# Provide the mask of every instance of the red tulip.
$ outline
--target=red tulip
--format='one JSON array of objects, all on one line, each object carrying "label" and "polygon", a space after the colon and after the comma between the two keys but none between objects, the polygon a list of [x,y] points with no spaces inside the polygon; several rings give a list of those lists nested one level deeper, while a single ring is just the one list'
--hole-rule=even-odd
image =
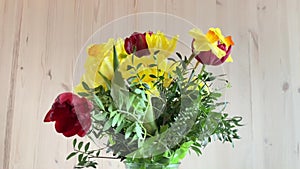
[{"label": "red tulip", "polygon": [[125,49],[128,54],[132,54],[134,52],[137,57],[141,57],[147,55],[151,54],[150,53],[146,39],[146,33],[143,33],[145,34],[135,32],[129,37],[125,39],[125,43],[124,45]]},{"label": "red tulip", "polygon": [[91,125],[91,117],[90,112],[92,111],[93,107],[92,103],[85,98],[81,98],[78,96],[72,93],[66,92],[68,93],[63,93],[58,96],[53,104],[51,108],[45,117],[44,122],[48,122],[55,121],[55,128],[58,133],[62,133],[64,136],[69,137],[73,136],[77,134],[81,137],[85,136],[89,129]]}]

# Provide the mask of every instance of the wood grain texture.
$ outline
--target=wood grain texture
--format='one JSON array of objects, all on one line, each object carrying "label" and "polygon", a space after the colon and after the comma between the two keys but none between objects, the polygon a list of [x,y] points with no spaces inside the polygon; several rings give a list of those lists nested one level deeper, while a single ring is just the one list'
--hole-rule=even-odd
[{"label": "wood grain texture", "polygon": [[[183,1],[175,0],[62,0],[0,0],[0,74],[1,79],[0,118],[0,168],[7,169],[61,169],[72,168],[75,161],[66,161],[65,157],[71,150],[71,139],[66,139],[54,132],[53,124],[46,124],[42,122],[45,114],[58,93],[72,90],[73,72],[76,65],[78,54],[90,36],[104,25],[123,16],[145,12],[161,12],[178,16],[196,25],[203,30],[213,27],[220,27],[225,34],[231,34],[236,42],[233,53],[234,63],[223,66],[233,87],[227,91],[226,98],[231,102],[227,110],[231,115],[243,115],[245,125],[240,131],[242,139],[236,142],[234,149],[228,144],[224,145],[216,142],[207,147],[200,158],[191,153],[183,162],[180,168],[239,169],[296,169],[300,168],[300,113],[300,12],[300,0],[187,0]],[[100,160],[99,168],[124,168],[121,162],[108,160]],[[167,25],[169,30],[176,30],[177,25]],[[137,20],[131,24],[146,24]],[[123,30],[119,28],[114,31]]]}]

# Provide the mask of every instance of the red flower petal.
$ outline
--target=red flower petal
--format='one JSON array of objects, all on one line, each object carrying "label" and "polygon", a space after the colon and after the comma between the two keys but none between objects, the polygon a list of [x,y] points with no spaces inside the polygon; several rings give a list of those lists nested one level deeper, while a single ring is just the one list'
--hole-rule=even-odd
[{"label": "red flower petal", "polygon": [[58,96],[58,102],[61,104],[65,102],[71,103],[73,99],[73,97],[78,97],[72,93],[68,92],[65,93],[63,93]]},{"label": "red flower petal", "polygon": [[50,112],[49,110],[44,119],[44,122],[51,122],[51,120],[52,122],[51,117],[54,112],[51,108]]},{"label": "red flower petal", "polygon": [[86,131],[86,132],[90,129],[91,125],[91,120],[90,115],[83,115],[85,116],[80,116],[78,117],[80,125],[81,125],[82,129]]},{"label": "red flower petal", "polygon": [[63,133],[64,136],[69,137],[73,136],[77,134],[81,131],[81,126],[79,125],[75,125],[77,126],[73,126],[73,128],[71,130],[64,132]]},{"label": "red flower petal", "polygon": [[55,103],[52,108],[53,112],[51,118],[52,121],[54,121],[67,118],[76,118],[76,114],[72,112],[73,107],[71,105],[67,104],[61,104]]},{"label": "red flower petal", "polygon": [[64,118],[66,119],[62,119],[56,120],[55,124],[55,128],[58,133],[61,133],[66,132],[72,130],[72,129],[77,122],[77,119],[69,118]]},{"label": "red flower petal", "polygon": [[86,131],[82,130],[81,130],[76,134],[81,137],[82,137],[86,135]]},{"label": "red flower petal", "polygon": [[211,52],[213,51],[203,51],[199,53],[195,58],[200,62],[203,64],[208,65],[214,65],[214,66],[222,64],[221,60],[215,55]]},{"label": "red flower petal", "polygon": [[83,114],[90,114],[90,113],[92,110],[89,104],[85,103],[78,105],[73,107],[73,110],[72,110],[77,116]]},{"label": "red flower petal", "polygon": [[230,45],[227,51],[226,50],[226,55],[221,58],[221,62],[224,63],[227,59],[229,56],[231,52],[231,47]]}]

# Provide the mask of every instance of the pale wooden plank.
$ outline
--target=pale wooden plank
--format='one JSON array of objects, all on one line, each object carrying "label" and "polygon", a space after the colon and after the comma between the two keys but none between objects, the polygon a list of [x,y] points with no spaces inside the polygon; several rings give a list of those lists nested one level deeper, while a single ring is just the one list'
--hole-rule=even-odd
[{"label": "pale wooden plank", "polygon": [[252,9],[250,12],[251,19],[249,24],[249,28],[247,36],[249,37],[248,41],[248,47],[249,51],[247,55],[249,63],[249,71],[250,69],[249,75],[251,80],[250,83],[251,109],[250,107],[251,113],[251,138],[252,142],[251,147],[252,148],[251,155],[252,164],[251,164],[253,168],[264,168],[263,161],[264,156],[263,149],[263,141],[262,139],[264,134],[263,129],[264,122],[265,118],[262,118],[262,114],[260,108],[264,106],[263,103],[258,96],[260,93],[261,88],[256,88],[256,83],[260,81],[260,69],[257,67],[260,62],[260,51],[261,47],[259,39],[260,39],[259,34],[259,24],[257,16],[260,9],[256,1],[251,2]]},{"label": "pale wooden plank", "polygon": [[[21,51],[20,64],[24,67],[22,72],[18,76],[18,82],[16,104],[15,117],[14,119],[13,138],[12,144],[14,145],[11,151],[12,153],[11,162],[12,164],[10,168],[34,168],[34,164],[37,159],[36,146],[38,143],[38,135],[39,125],[42,121],[39,110],[41,93],[44,87],[43,81],[43,77],[50,77],[50,75],[46,76],[48,72],[44,58],[46,52],[45,47],[48,39],[46,38],[48,22],[47,24],[48,3],[46,2],[23,1],[24,5],[23,19],[24,19],[21,39],[23,40],[21,44]],[[47,156],[52,154],[50,149]],[[42,158],[47,154],[41,153]]]},{"label": "pale wooden plank", "polygon": [[142,12],[154,12],[163,13],[167,11],[168,6],[170,6],[170,4],[168,5],[166,5],[170,2],[168,1],[155,0],[151,1],[144,0],[138,1],[140,0],[136,0],[134,1],[135,5],[135,9],[136,7],[135,13]]},{"label": "pale wooden plank", "polygon": [[[12,17],[11,16],[15,13],[11,9],[8,13],[7,8],[14,4],[14,2],[10,3],[9,5],[7,1],[0,1],[0,15],[1,13],[0,20],[0,64],[1,62],[0,71],[0,76],[3,80],[4,79],[2,83],[1,84],[0,92],[2,96],[0,99],[1,104],[0,105],[0,118],[2,121],[0,124],[0,167],[4,169],[4,160],[5,155],[4,151],[5,149],[6,127],[6,121],[8,106],[9,91],[10,85],[11,67],[12,57],[11,57],[13,46],[13,39],[7,37],[12,37],[14,34],[14,32],[16,30],[8,29],[8,27],[4,27],[4,25],[8,24],[12,26],[16,23],[9,22],[9,20],[4,18]],[[5,163],[7,163],[6,160]],[[2,63],[7,63],[5,64]]]},{"label": "pale wooden plank", "polygon": [[291,94],[289,89],[291,76],[290,67],[290,61],[286,55],[289,53],[288,48],[288,36],[286,36],[287,28],[287,15],[288,11],[286,5],[287,5],[287,1],[278,1],[275,3],[268,1],[260,1],[257,3],[258,17],[258,24],[259,31],[258,35],[259,39],[259,53],[256,67],[252,61],[253,69],[253,112],[255,115],[252,119],[261,119],[260,124],[254,127],[254,132],[258,132],[264,134],[259,138],[255,138],[260,141],[257,150],[264,153],[261,159],[255,159],[254,166],[260,168],[297,168],[294,154],[290,152],[296,145],[294,136],[291,134],[290,129],[294,128],[291,122],[292,115],[292,111],[291,107],[293,107]]},{"label": "pale wooden plank", "polygon": [[0,74],[2,78],[4,78],[0,92],[3,93],[3,97],[1,97],[1,103],[3,100],[3,104],[0,105],[1,112],[0,116],[3,121],[0,126],[1,127],[0,134],[0,145],[1,159],[0,164],[2,168],[9,168],[10,165],[11,149],[13,145],[11,144],[12,138],[12,130],[14,121],[13,121],[15,105],[16,89],[16,81],[17,71],[19,68],[18,62],[20,47],[20,37],[22,18],[22,3],[18,3],[15,1],[1,1],[1,30],[0,32],[1,36],[0,43],[1,55],[0,59],[1,63]]},{"label": "pale wooden plank", "polygon": [[[42,75],[42,85],[44,86],[41,91],[40,98],[40,106],[38,111],[39,115],[38,117],[39,121],[43,120],[45,114],[49,109],[55,98],[59,93],[72,90],[72,78],[73,68],[75,63],[76,53],[79,49],[75,48],[75,42],[81,39],[75,40],[76,36],[75,28],[76,22],[76,8],[75,1],[48,1],[46,12],[43,17],[47,20],[47,26],[45,34],[44,55],[41,59],[44,64],[43,68],[45,74]],[[65,160],[66,156],[72,151],[71,146],[71,138],[66,138],[61,135],[56,133],[53,124],[38,123],[40,130],[38,130],[37,140],[39,141],[39,145],[35,147],[35,155],[34,168],[72,168],[74,165],[74,160],[68,161]],[[55,147],[55,149],[49,150],[49,146]],[[39,154],[43,154],[42,158]],[[80,37],[81,34],[77,35]]]},{"label": "pale wooden plank", "polygon": [[[53,124],[46,125],[42,123],[45,114],[59,91],[70,90],[69,86],[71,85],[72,63],[74,40],[72,39],[74,32],[72,32],[73,26],[69,21],[75,14],[68,15],[68,10],[63,8],[71,3],[61,5],[59,2],[53,1],[24,1],[24,6],[23,21],[21,37],[21,48],[20,63],[23,67],[23,71],[18,74],[18,77],[15,115],[14,118],[12,147],[11,151],[12,155],[10,162],[12,168],[71,168],[72,164],[65,162],[65,157],[68,152],[67,139],[61,139],[61,136],[54,132]],[[65,26],[63,25],[69,25],[69,28]]]},{"label": "pale wooden plank", "polygon": [[299,113],[300,107],[299,100],[300,102],[300,67],[298,66],[300,63],[300,41],[298,37],[300,36],[300,20],[299,22],[300,16],[299,12],[300,8],[300,1],[292,0],[287,3],[286,7],[287,23],[288,29],[287,31],[289,39],[288,38],[289,49],[290,69],[291,73],[290,82],[290,90],[292,97],[292,101],[293,105],[291,108],[290,120],[292,123],[292,128],[290,128],[290,133],[294,135],[294,144],[290,145],[289,153],[293,154],[292,160],[294,160],[294,168],[300,168],[300,136],[299,132],[300,126],[299,121],[300,117]]}]

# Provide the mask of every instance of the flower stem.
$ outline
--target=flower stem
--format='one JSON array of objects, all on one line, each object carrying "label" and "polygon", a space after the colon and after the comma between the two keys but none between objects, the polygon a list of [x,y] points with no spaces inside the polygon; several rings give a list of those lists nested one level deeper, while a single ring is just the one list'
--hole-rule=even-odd
[{"label": "flower stem", "polygon": [[104,156],[98,156],[92,155],[82,151],[75,149],[73,150],[79,153],[86,154],[88,155],[88,158],[97,158],[110,159],[120,159],[118,157],[114,157]]},{"label": "flower stem", "polygon": [[[206,66],[203,64],[201,70],[199,74],[201,75],[205,69]],[[198,63],[199,63],[199,62],[198,61]]]},{"label": "flower stem", "polygon": [[187,64],[188,66],[191,62],[196,56],[194,53],[192,53],[188,60]]}]

